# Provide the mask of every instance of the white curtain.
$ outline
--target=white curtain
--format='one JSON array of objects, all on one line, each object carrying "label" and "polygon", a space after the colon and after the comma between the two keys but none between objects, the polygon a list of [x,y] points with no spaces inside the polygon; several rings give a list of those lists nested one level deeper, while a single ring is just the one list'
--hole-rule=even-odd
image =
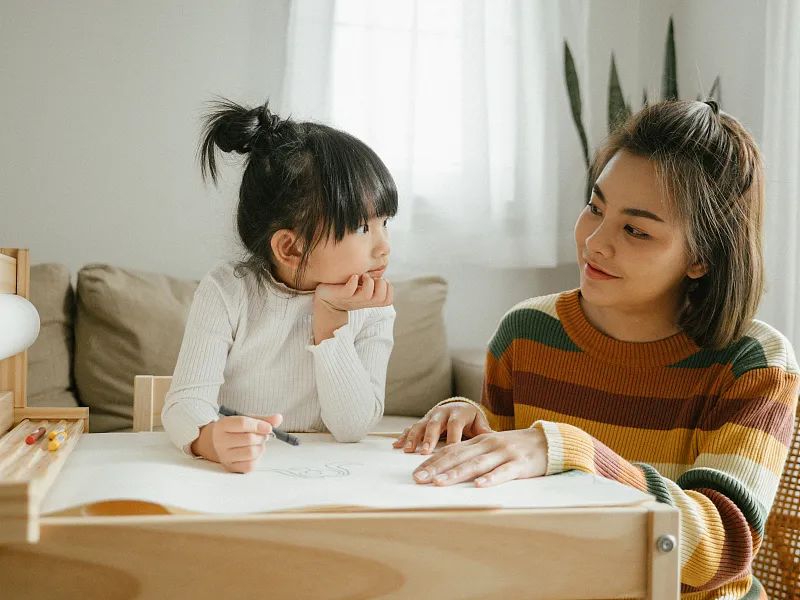
[{"label": "white curtain", "polygon": [[284,114],[326,122],[351,133],[368,143],[384,160],[398,184],[401,208],[391,227],[396,260],[419,265],[456,262],[505,267],[539,267],[556,265],[559,218],[558,124],[566,105],[559,3],[546,0],[292,0],[289,24],[286,73],[280,107]]},{"label": "white curtain", "polygon": [[770,0],[767,5],[763,151],[766,169],[767,204],[765,226],[765,241],[767,272],[767,288],[760,316],[787,336],[796,349],[800,351],[800,244],[797,239],[800,234],[800,34],[800,3],[796,0]]}]

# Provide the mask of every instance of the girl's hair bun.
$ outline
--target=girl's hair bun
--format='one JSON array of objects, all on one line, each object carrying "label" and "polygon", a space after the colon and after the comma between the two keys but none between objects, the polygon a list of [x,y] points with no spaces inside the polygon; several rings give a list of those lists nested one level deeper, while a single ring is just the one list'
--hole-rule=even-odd
[{"label": "girl's hair bun", "polygon": [[226,99],[221,99],[210,103],[210,108],[205,118],[203,133],[201,140],[200,151],[202,170],[204,177],[209,170],[213,181],[216,181],[215,147],[227,153],[234,152],[239,154],[256,153],[267,154],[272,149],[275,134],[280,130],[285,122],[280,117],[269,110],[268,103],[255,108],[246,107]]},{"label": "girl's hair bun", "polygon": [[245,154],[251,150],[253,142],[259,135],[260,126],[257,114],[252,111],[235,111],[231,110],[219,118],[219,126],[214,141],[217,147],[224,152],[236,152],[240,154]]},{"label": "girl's hair bun", "polygon": [[271,136],[279,129],[282,122],[279,116],[271,112],[266,103],[264,105],[250,110],[237,105],[229,105],[223,108],[224,114],[220,120],[220,127],[214,143],[224,152],[235,152],[243,154],[256,150],[269,150]]}]

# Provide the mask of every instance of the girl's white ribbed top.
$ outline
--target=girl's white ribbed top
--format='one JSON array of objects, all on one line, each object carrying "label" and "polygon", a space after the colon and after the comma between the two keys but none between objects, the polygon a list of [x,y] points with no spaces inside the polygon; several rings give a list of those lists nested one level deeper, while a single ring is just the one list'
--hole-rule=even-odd
[{"label": "girl's white ribbed top", "polygon": [[298,432],[329,431],[338,442],[361,440],[383,415],[387,363],[392,349],[395,312],[392,306],[349,311],[347,324],[336,330],[333,337],[314,346],[312,326],[313,292],[296,292],[273,279],[261,284],[250,271],[239,277],[234,273],[235,263],[227,262],[216,267],[202,279],[195,293],[171,385],[162,412],[163,425],[173,443],[187,453],[201,426],[218,419],[219,404],[250,415],[283,414],[282,430]]}]

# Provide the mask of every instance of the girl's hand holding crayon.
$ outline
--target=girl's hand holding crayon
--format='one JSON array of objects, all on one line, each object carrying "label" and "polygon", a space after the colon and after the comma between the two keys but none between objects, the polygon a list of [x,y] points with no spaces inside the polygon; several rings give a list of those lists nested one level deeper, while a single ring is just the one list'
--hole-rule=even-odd
[{"label": "girl's hand holding crayon", "polygon": [[315,288],[313,315],[313,326],[315,345],[333,336],[333,331],[346,324],[348,311],[369,308],[390,306],[393,302],[393,285],[383,278],[374,279],[366,272],[362,275],[354,274],[343,284],[333,284],[321,283]]},{"label": "girl's hand holding crayon", "polygon": [[265,443],[272,433],[272,428],[280,425],[282,417],[279,413],[261,418],[242,416],[226,416],[201,428],[199,437],[192,443],[191,450],[196,455],[219,463],[229,472],[246,473],[253,470],[265,449]]},{"label": "girl's hand holding crayon", "polygon": [[405,430],[393,444],[395,448],[403,448],[405,452],[415,452],[419,447],[422,454],[430,454],[435,448],[442,434],[446,432],[446,441],[447,445],[459,442],[463,438],[472,438],[492,431],[483,412],[474,405],[468,402],[450,402],[433,408],[419,421]]},{"label": "girl's hand holding crayon", "polygon": [[417,483],[432,483],[438,486],[444,486],[474,480],[477,487],[488,487],[516,479],[522,479],[546,475],[547,465],[547,441],[541,429],[530,429],[496,432],[480,435],[469,440],[445,447],[423,463],[414,471],[413,476]]}]

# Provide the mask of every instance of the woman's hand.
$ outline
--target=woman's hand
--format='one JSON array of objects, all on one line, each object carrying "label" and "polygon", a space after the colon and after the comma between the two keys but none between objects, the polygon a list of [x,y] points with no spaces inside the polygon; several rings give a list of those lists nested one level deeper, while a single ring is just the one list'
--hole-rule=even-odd
[{"label": "woman's hand", "polygon": [[279,413],[261,418],[242,416],[228,416],[203,426],[198,437],[192,444],[191,449],[194,454],[219,463],[227,470],[232,472],[245,473],[252,471],[265,449],[265,444],[272,432],[272,428],[280,425],[282,417]]},{"label": "woman's hand", "polygon": [[478,487],[488,487],[512,480],[543,476],[547,471],[547,441],[540,429],[523,429],[484,434],[467,441],[442,448],[433,456],[424,462],[414,471],[413,476],[417,483],[431,483],[442,486],[474,480]]},{"label": "woman's hand", "polygon": [[315,288],[313,311],[313,325],[314,341],[316,345],[324,340],[333,337],[333,331],[346,324],[348,319],[346,311],[368,308],[390,306],[393,302],[393,287],[391,283],[383,278],[373,279],[367,274],[360,275],[354,274],[343,284],[320,284]]},{"label": "woman's hand", "polygon": [[446,444],[454,444],[463,438],[470,438],[492,431],[483,412],[474,405],[468,402],[451,402],[446,404],[432,408],[420,421],[405,430],[393,444],[395,448],[403,447],[405,452],[415,452],[419,446],[421,454],[430,454],[436,446],[442,434],[446,431]]}]

